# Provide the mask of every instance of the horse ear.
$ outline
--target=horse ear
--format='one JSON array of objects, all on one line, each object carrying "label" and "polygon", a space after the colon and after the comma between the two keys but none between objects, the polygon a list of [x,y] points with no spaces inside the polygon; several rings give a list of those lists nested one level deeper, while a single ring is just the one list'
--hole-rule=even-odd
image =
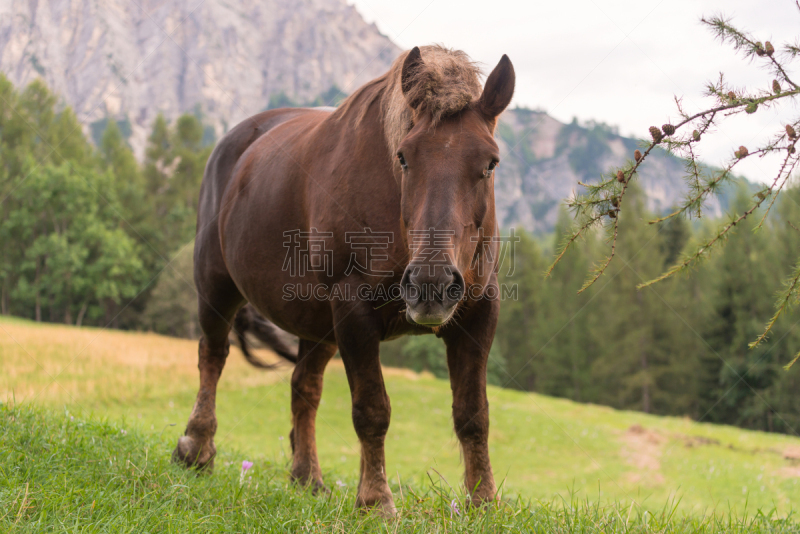
[{"label": "horse ear", "polygon": [[506,108],[509,104],[513,96],[515,85],[515,72],[512,64],[508,56],[504,54],[497,65],[488,77],[482,94],[478,102],[478,106],[481,112],[488,118],[492,119],[500,115]]},{"label": "horse ear", "polygon": [[424,64],[419,47],[414,47],[407,55],[404,61],[401,74],[401,85],[402,91],[408,103],[412,108],[416,108],[420,101],[418,92],[412,91],[419,82],[418,73]]}]

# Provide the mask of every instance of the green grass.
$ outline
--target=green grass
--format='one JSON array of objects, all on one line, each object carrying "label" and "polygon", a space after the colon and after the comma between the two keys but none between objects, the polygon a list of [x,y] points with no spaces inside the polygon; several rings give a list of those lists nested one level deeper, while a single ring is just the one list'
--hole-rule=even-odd
[{"label": "green grass", "polygon": [[[168,464],[169,454],[188,417],[197,388],[196,343],[148,334],[82,329],[1,318],[0,329],[0,398],[6,401],[2,419],[0,515],[6,523],[38,531],[34,523],[93,525],[87,506],[103,504],[105,521],[119,512],[118,525],[110,531],[143,530],[133,525],[154,520],[152,531],[184,531],[201,516],[209,525],[198,530],[245,531],[278,528],[281,520],[320,521],[330,528],[339,521],[345,531],[377,521],[352,512],[358,468],[358,443],[350,420],[349,391],[341,362],[333,361],[327,373],[317,427],[319,451],[325,481],[334,494],[322,500],[288,487],[289,367],[268,374],[248,367],[233,348],[218,393],[217,471],[210,477],[193,477]],[[490,446],[495,474],[508,505],[470,519],[497,529],[503,520],[525,529],[598,530],[625,531],[625,526],[655,530],[674,509],[670,528],[714,529],[729,520],[743,528],[753,519],[761,530],[784,525],[767,517],[790,517],[800,477],[800,439],[698,423],[686,419],[651,416],[490,387],[491,433]],[[387,368],[386,381],[394,412],[386,444],[387,472],[408,528],[455,530],[468,528],[463,515],[449,520],[450,500],[461,497],[462,465],[451,427],[449,383],[432,377]],[[237,473],[243,459],[256,462],[252,485],[239,488]],[[26,484],[37,505],[20,509]]]},{"label": "green grass", "polygon": [[117,423],[86,420],[30,407],[20,408],[7,405],[0,407],[0,528],[4,532],[282,532],[291,531],[378,532],[782,532],[799,530],[793,520],[762,513],[738,518],[724,513],[687,517],[675,513],[675,507],[669,504],[652,514],[634,506],[594,504],[577,498],[537,502],[521,499],[506,499],[484,510],[467,507],[462,496],[437,479],[425,487],[395,486],[399,513],[397,519],[387,520],[353,509],[353,479],[335,487],[329,495],[314,496],[288,483],[284,461],[261,461],[242,478],[240,453],[228,450],[219,455],[214,476],[197,475],[168,462],[172,441],[156,434],[123,429]]}]

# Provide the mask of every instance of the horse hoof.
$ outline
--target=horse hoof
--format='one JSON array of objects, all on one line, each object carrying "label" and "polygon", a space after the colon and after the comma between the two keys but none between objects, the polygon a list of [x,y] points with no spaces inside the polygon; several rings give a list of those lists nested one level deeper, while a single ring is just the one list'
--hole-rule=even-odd
[{"label": "horse hoof", "polygon": [[194,440],[188,436],[183,436],[179,438],[177,445],[172,454],[172,462],[183,466],[187,468],[195,468],[205,473],[209,473],[213,472],[215,451],[213,449],[213,445],[209,447],[197,447]]},{"label": "horse hoof", "polygon": [[356,507],[366,511],[370,510],[377,515],[384,518],[394,518],[398,514],[391,494],[372,498],[364,498],[359,496],[356,501]]},{"label": "horse hoof", "polygon": [[331,490],[326,486],[324,484],[321,480],[314,480],[310,485],[310,489],[313,495],[330,494]]},{"label": "horse hoof", "polygon": [[302,488],[308,488],[313,495],[328,494],[332,491],[326,486],[324,484],[321,479],[312,479],[309,477],[297,477],[292,474],[292,482]]},{"label": "horse hoof", "polygon": [[492,488],[482,492],[471,495],[468,500],[470,506],[478,508],[484,508],[496,504],[500,501],[500,498],[496,491]]}]

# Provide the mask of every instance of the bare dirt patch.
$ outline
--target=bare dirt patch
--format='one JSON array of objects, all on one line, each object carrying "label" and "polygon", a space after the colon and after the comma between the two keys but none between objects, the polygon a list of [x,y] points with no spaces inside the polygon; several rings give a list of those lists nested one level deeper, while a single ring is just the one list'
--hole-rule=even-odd
[{"label": "bare dirt patch", "polygon": [[666,438],[655,430],[645,428],[640,425],[636,424],[630,427],[621,439],[623,443],[622,455],[628,463],[637,470],[628,475],[629,481],[633,483],[639,483],[658,484],[663,482],[664,478],[660,471],[661,467],[660,459],[663,453],[662,446],[666,442]]},{"label": "bare dirt patch", "polygon": [[782,453],[784,459],[794,462],[800,462],[800,446],[789,446],[784,449]]},{"label": "bare dirt patch", "polygon": [[800,447],[796,446],[790,446],[783,449],[782,454],[783,459],[787,461],[790,465],[787,465],[777,470],[778,475],[789,478],[796,478],[800,477]]}]

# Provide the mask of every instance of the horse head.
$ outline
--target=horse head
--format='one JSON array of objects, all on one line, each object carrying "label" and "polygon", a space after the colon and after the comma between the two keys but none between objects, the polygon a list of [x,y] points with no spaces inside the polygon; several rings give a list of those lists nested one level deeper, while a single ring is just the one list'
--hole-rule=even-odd
[{"label": "horse head", "polygon": [[[494,134],[498,117],[510,103],[514,91],[515,77],[513,66],[505,54],[489,76],[479,97],[454,104],[440,100],[463,98],[464,91],[446,95],[437,79],[442,72],[425,64],[419,48],[414,48],[406,57],[402,66],[401,85],[410,120],[407,133],[399,142],[396,153],[401,191],[401,214],[411,257],[402,277],[401,285],[407,318],[412,322],[433,327],[441,326],[452,318],[458,305],[473,285],[487,284],[490,275],[475,268],[475,263],[496,234],[494,195],[494,172],[501,158]],[[496,261],[496,253],[490,261]]]}]

